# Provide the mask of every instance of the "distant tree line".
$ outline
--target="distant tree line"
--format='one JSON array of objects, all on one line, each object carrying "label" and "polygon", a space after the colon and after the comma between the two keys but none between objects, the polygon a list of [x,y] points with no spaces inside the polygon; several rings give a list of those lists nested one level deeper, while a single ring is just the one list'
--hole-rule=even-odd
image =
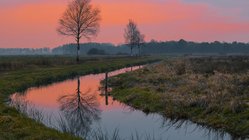
[{"label": "distant tree line", "polygon": [[210,42],[205,42],[199,43],[190,41],[188,42],[182,39],[178,41],[176,41],[158,42],[153,40],[149,43],[145,43],[142,49],[142,53],[145,54],[160,54],[164,53],[171,54],[177,53],[176,54],[220,54],[222,55],[227,54],[234,54],[236,53],[245,54],[249,53],[249,43],[231,42],[233,43],[221,42],[217,41],[209,43]]},{"label": "distant tree line", "polygon": [[0,55],[47,55],[51,54],[51,50],[48,48],[0,48]]},{"label": "distant tree line", "polygon": [[[220,42],[216,41],[211,43],[205,42],[200,43],[194,42],[189,42],[182,39],[178,41],[157,41],[153,40],[149,42],[141,44],[141,51],[142,55],[159,54],[184,54],[188,55],[195,54],[219,54],[223,55],[228,54],[249,54],[249,43],[231,42],[233,43]],[[23,49],[17,48],[0,48],[0,55],[75,55],[77,49],[76,44],[67,44],[53,49],[45,48],[34,49],[24,48]],[[80,55],[87,55],[90,50],[94,48],[105,52],[105,55],[130,55],[130,47],[127,45],[115,45],[108,43],[85,43],[80,45]],[[139,51],[136,46],[133,53],[138,55]]]},{"label": "distant tree line", "polygon": [[[96,49],[101,50],[105,52],[105,54],[115,55],[116,54],[128,54],[129,52],[129,48],[127,46],[123,45],[116,46],[112,44],[108,43],[83,43],[85,44],[80,44],[80,49],[79,54],[82,55],[87,55],[91,49]],[[76,44],[65,44],[67,45],[63,45],[56,48],[52,49],[52,53],[58,55],[74,55],[76,53],[77,49]]]},{"label": "distant tree line", "polygon": [[[245,43],[235,42],[231,43],[221,42],[216,41],[211,43],[205,42],[200,43],[189,41],[191,42],[189,42],[182,39],[178,41],[164,41],[166,42],[152,40],[152,41],[145,43],[142,44],[140,50],[141,48],[141,54],[143,55],[158,54],[184,54],[188,55],[195,54],[217,54],[221,55],[230,54],[249,54],[249,43]],[[130,46],[128,45],[118,45],[116,46],[112,44],[104,43],[84,43],[86,44],[81,44],[81,49],[80,54],[86,55],[88,51],[92,48],[97,48],[95,49],[103,50],[106,54],[115,55],[121,54],[124,55],[129,55],[130,53]],[[63,55],[64,54],[71,55],[75,54],[76,50],[73,46],[76,44],[67,44],[69,45],[64,45],[54,49],[52,51],[53,54],[59,54]],[[138,55],[139,53],[139,48],[135,47],[133,53]]]}]

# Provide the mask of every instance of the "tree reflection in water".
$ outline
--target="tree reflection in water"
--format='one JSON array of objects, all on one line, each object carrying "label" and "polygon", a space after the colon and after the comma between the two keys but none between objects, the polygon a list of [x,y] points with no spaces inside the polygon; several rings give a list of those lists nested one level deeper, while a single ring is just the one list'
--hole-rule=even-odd
[{"label": "tree reflection in water", "polygon": [[96,94],[94,94],[90,93],[90,90],[86,91],[87,92],[82,93],[80,89],[80,79],[78,76],[78,84],[77,89],[75,94],[72,94],[61,96],[58,100],[60,104],[60,109],[62,113],[59,120],[59,128],[64,132],[70,133],[77,136],[87,136],[91,129],[91,124],[92,126],[93,121],[97,121],[101,118],[99,117],[101,112],[99,108],[99,105],[96,98]]}]

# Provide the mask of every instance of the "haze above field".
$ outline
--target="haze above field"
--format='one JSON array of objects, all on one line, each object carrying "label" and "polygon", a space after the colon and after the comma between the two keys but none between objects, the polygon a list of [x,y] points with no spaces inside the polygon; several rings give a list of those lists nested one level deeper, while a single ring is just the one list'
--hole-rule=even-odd
[{"label": "haze above field", "polygon": [[[234,41],[249,42],[248,38],[249,36],[249,1],[247,0],[162,0],[92,0],[92,3],[101,9],[102,13],[101,14],[102,18],[100,35],[92,41],[99,42],[108,42],[118,44],[124,42],[123,36],[124,28],[130,18],[137,22],[141,30],[146,36],[146,40],[149,41],[152,39],[161,40],[178,40],[182,38],[186,40],[200,41],[213,41],[217,40],[230,42]],[[69,0],[21,0],[0,0],[0,48],[29,48],[54,47],[74,41],[73,39],[60,36],[56,33],[56,28],[58,24],[58,20],[61,16],[66,7]]]}]

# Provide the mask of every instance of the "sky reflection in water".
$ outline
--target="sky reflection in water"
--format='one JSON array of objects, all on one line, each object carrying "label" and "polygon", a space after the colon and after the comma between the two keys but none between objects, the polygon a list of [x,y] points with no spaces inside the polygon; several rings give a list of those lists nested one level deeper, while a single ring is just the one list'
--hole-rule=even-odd
[{"label": "sky reflection in water", "polygon": [[[96,75],[89,75],[80,77],[73,80],[69,80],[53,84],[48,86],[36,88],[31,88],[23,94],[17,93],[12,96],[13,104],[20,104],[20,101],[26,101],[26,105],[22,105],[27,108],[26,110],[32,110],[27,114],[32,118],[36,117],[47,126],[55,128],[61,131],[84,137],[91,135],[93,131],[101,129],[111,134],[117,129],[119,133],[120,137],[129,139],[130,136],[138,134],[141,136],[149,135],[159,139],[159,138],[171,140],[193,140],[232,139],[228,134],[201,127],[188,121],[176,121],[163,118],[161,115],[155,114],[146,114],[141,111],[132,109],[132,108],[115,100],[111,97],[108,97],[108,105],[106,105],[106,96],[101,96],[100,85],[100,81],[104,79],[105,74],[98,74]],[[131,68],[127,68],[109,73],[110,76],[120,74],[131,70]],[[134,67],[134,71],[140,67]],[[40,114],[38,117],[33,114]]]}]

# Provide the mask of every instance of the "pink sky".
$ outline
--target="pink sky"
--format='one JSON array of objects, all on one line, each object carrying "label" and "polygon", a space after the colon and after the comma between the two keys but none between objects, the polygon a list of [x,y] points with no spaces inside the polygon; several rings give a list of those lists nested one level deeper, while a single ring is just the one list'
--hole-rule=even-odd
[{"label": "pink sky", "polygon": [[[153,39],[164,41],[169,40],[177,40],[182,39],[196,41],[225,41],[230,42],[234,41],[249,42],[249,0],[190,0],[92,0],[93,4],[101,9],[101,13],[102,19],[100,32],[97,37],[91,40],[93,42],[108,42],[116,44],[119,44],[124,42],[123,36],[124,28],[130,18],[136,21],[142,33],[146,34],[146,40],[149,41]],[[52,48],[66,43],[70,43],[74,41],[72,38],[64,37],[57,34],[56,29],[58,25],[58,21],[66,7],[69,0],[22,0],[21,2],[17,0],[8,0],[4,1],[0,1],[0,48],[18,48],[31,47],[35,48],[48,47]],[[88,41],[83,39],[82,43]]]}]

